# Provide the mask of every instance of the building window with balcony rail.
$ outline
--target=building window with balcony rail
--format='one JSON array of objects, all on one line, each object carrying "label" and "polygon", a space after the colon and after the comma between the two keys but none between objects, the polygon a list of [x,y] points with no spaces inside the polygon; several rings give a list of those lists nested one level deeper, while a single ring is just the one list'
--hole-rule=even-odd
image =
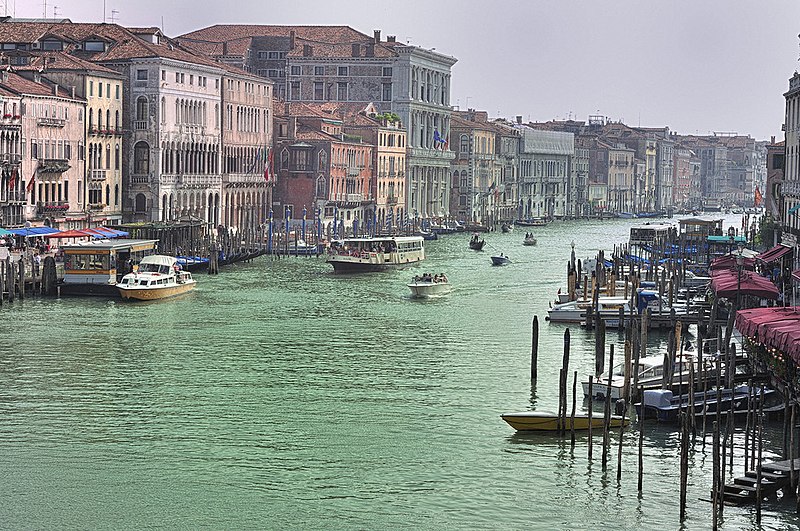
[{"label": "building window with balcony rail", "polygon": [[141,141],[134,146],[134,173],[141,175],[149,173],[149,153],[150,149],[148,143]]},{"label": "building window with balcony rail", "polygon": [[146,96],[141,96],[137,98],[136,105],[136,121],[146,121],[148,112],[148,102]]}]

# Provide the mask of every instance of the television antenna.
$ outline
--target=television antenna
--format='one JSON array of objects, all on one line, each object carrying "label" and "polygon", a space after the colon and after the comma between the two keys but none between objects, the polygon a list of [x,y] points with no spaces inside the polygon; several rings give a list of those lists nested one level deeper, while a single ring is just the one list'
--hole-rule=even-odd
[{"label": "television antenna", "polygon": [[116,22],[117,16],[119,15],[119,11],[115,9],[112,9],[111,12],[110,20],[111,24],[115,24]]}]

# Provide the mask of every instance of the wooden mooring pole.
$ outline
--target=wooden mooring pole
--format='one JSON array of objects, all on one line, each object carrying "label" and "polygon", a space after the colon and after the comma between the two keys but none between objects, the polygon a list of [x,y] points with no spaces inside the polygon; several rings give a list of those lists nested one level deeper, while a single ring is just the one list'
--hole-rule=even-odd
[{"label": "wooden mooring pole", "polygon": [[537,379],[538,373],[538,354],[539,332],[538,316],[534,315],[532,323],[531,358],[530,376],[532,380]]}]

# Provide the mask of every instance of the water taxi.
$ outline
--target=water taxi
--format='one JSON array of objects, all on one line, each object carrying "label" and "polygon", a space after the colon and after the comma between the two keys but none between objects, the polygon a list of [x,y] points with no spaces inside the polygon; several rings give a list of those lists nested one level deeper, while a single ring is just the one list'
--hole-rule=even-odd
[{"label": "water taxi", "polygon": [[[507,413],[502,414],[501,418],[517,431],[558,431],[560,427],[559,419],[556,413],[544,411],[525,411],[527,412]],[[589,419],[588,414],[583,413],[575,415],[574,420],[575,430],[589,430]],[[620,416],[612,415],[609,420],[609,427],[620,427],[623,423],[628,424],[628,419]],[[601,415],[593,415],[590,426],[594,429],[599,429],[603,427],[605,418]],[[564,430],[572,430],[572,418],[568,415],[564,423]]]},{"label": "water taxi", "polygon": [[497,266],[508,265],[506,264],[512,263],[511,262],[510,258],[501,253],[501,254],[497,256],[493,256],[489,257],[491,258],[492,265]]},{"label": "water taxi", "polygon": [[388,236],[382,237],[348,238],[332,242],[327,260],[333,267],[335,273],[352,273],[382,271],[390,268],[410,265],[421,261],[425,259],[424,242],[423,236]]},{"label": "water taxi", "polygon": [[451,285],[444,273],[434,275],[427,273],[420,276],[415,276],[412,281],[407,285],[411,291],[412,297],[421,298],[443,295],[449,293]]},{"label": "water taxi", "polygon": [[154,255],[143,258],[135,271],[124,276],[117,286],[121,296],[126,299],[145,300],[152,300],[166,298],[187,292],[193,289],[197,283],[189,272],[182,269],[175,257],[160,255]]}]

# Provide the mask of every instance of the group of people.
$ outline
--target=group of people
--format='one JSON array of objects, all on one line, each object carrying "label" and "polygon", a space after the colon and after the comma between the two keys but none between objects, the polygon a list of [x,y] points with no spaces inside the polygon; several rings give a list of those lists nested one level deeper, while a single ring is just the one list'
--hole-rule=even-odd
[{"label": "group of people", "polygon": [[414,282],[424,282],[435,283],[446,282],[448,281],[446,275],[443,273],[434,274],[428,273],[424,273],[422,276],[418,275],[414,277]]}]

